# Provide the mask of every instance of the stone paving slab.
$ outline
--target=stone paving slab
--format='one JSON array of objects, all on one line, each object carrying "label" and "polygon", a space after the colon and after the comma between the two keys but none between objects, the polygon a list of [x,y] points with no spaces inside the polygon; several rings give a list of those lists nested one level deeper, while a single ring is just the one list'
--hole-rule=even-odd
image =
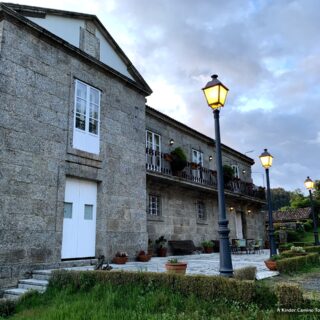
[{"label": "stone paving slab", "polygon": [[[113,270],[139,271],[152,272],[165,272],[165,264],[169,258],[175,258],[181,261],[184,261],[188,263],[186,274],[216,275],[219,275],[219,253],[213,253],[211,254],[199,254],[179,256],[163,257],[153,257],[149,262],[142,262],[130,261],[123,265],[110,264],[113,268]],[[233,268],[234,270],[249,266],[257,266],[257,278],[258,280],[278,275],[278,271],[269,271],[263,262],[269,258],[269,251],[265,250],[264,253],[258,254],[233,254],[232,257]],[[94,266],[83,266],[81,267],[64,268],[68,270],[93,270]]]}]

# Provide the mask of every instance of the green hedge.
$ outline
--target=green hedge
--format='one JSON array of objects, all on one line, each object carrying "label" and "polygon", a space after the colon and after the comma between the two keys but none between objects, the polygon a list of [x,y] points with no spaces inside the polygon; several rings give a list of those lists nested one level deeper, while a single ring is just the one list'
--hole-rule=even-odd
[{"label": "green hedge", "polygon": [[89,290],[97,284],[108,283],[114,285],[130,284],[146,286],[147,288],[160,287],[179,292],[185,295],[193,294],[198,297],[207,300],[222,299],[226,299],[230,301],[235,301],[246,304],[253,302],[260,303],[266,305],[267,302],[261,301],[261,296],[270,296],[274,295],[268,287],[262,288],[254,282],[256,281],[239,280],[216,276],[187,275],[189,276],[163,273],[154,273],[114,271],[110,272],[102,271],[90,271],[80,272],[60,270],[54,271],[49,283],[49,288],[56,288],[60,289],[65,288],[75,292],[79,290]]},{"label": "green hedge", "polygon": [[278,305],[282,307],[291,308],[295,308],[303,306],[304,301],[302,292],[298,286],[298,285],[294,284],[282,283],[278,283],[275,288],[275,292],[278,300]]},{"label": "green hedge", "polygon": [[290,258],[299,256],[303,256],[307,255],[307,253],[303,253],[290,250],[286,250],[286,251],[281,252],[280,257],[281,255],[281,259],[284,258]]},{"label": "green hedge", "polygon": [[307,252],[312,252],[319,253],[320,255],[320,246],[308,246],[304,247],[304,250]]},{"label": "green hedge", "polygon": [[286,258],[278,260],[277,261],[277,268],[280,273],[288,273],[301,270],[302,269],[307,266],[318,266],[319,264],[319,254],[315,253],[311,253],[305,256],[299,256],[290,258]]}]

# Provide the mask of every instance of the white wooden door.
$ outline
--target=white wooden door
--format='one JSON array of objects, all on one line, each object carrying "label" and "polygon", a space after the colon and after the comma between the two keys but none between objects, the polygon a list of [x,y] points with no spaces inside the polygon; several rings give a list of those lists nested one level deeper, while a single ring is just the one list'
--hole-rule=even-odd
[{"label": "white wooden door", "polygon": [[203,153],[200,151],[193,149],[192,150],[192,162],[200,166],[196,169],[192,169],[192,176],[197,179],[203,178],[201,176],[201,168],[199,168],[203,166]]},{"label": "white wooden door", "polygon": [[237,239],[243,239],[243,234],[242,221],[241,212],[236,212],[235,217],[236,235]]},{"label": "white wooden door", "polygon": [[62,247],[62,251],[61,255],[62,259],[93,257],[95,256],[96,223],[96,210],[97,188],[97,184],[93,182],[71,178],[67,178],[66,181],[65,195],[64,212],[63,226]]}]

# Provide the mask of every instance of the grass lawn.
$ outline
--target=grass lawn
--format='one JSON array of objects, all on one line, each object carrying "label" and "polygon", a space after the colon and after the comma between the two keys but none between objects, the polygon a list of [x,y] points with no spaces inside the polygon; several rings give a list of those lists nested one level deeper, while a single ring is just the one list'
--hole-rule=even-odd
[{"label": "grass lawn", "polygon": [[186,296],[166,290],[157,288],[144,288],[140,286],[136,286],[128,285],[115,287],[106,285],[96,285],[90,291],[74,292],[67,289],[63,290],[58,290],[54,288],[48,289],[46,293],[42,294],[34,293],[28,295],[18,303],[16,314],[8,319],[20,319],[67,320],[100,320],[104,319],[111,320],[115,319],[124,320],[132,319],[141,320],[147,319],[180,320],[188,319],[192,320],[223,319],[272,319],[277,312],[274,310],[262,310],[257,306],[253,304],[244,306],[238,303],[220,300],[212,301],[205,301],[193,296]]},{"label": "grass lawn", "polygon": [[[307,242],[314,243],[314,235],[313,230],[308,232],[303,233],[303,235],[299,241],[303,242]],[[320,236],[320,227],[318,227],[318,233]]]},{"label": "grass lawn", "polygon": [[[320,266],[318,267],[309,267],[302,270],[298,272],[291,274],[281,274],[275,277],[269,278],[262,280],[262,284],[263,283],[270,287],[275,287],[276,284],[280,282],[284,282],[293,284],[297,284],[303,289],[305,298],[315,299],[320,301]],[[319,317],[320,319],[320,314]]]},{"label": "grass lawn", "polygon": [[277,313],[276,308],[272,310],[264,310],[254,304],[244,305],[234,302],[224,300],[204,301],[192,295],[187,297],[175,292],[158,288],[145,288],[140,286],[126,285],[117,287],[107,284],[102,285],[98,284],[90,290],[75,292],[69,289],[59,290],[55,288],[50,288],[43,294],[36,293],[28,294],[18,303],[16,314],[7,319],[25,320],[29,319],[36,320],[98,320],[103,319],[112,320],[116,319],[123,320],[128,320],[132,319],[141,320],[147,319],[178,320],[206,320],[215,319],[220,320],[249,319],[317,319],[317,315],[303,314],[291,314]]}]

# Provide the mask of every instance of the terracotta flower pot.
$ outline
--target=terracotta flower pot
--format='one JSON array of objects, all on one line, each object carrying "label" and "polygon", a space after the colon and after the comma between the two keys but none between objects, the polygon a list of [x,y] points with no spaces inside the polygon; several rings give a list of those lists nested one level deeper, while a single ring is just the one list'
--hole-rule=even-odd
[{"label": "terracotta flower pot", "polygon": [[276,261],[271,260],[268,260],[264,261],[264,262],[268,269],[272,271],[276,271],[277,269]]},{"label": "terracotta flower pot", "polygon": [[141,262],[147,262],[151,259],[151,255],[147,254],[149,255],[141,255],[137,256],[137,260]]},{"label": "terracotta flower pot", "polygon": [[203,250],[204,248],[204,253],[213,253],[213,247],[204,247]]},{"label": "terracotta flower pot", "polygon": [[158,256],[161,257],[166,257],[167,253],[167,248],[159,248],[158,251]]},{"label": "terracotta flower pot", "polygon": [[112,263],[117,264],[124,264],[128,261],[128,257],[115,257],[112,259]]},{"label": "terracotta flower pot", "polygon": [[185,274],[186,272],[187,267],[187,263],[183,262],[173,263],[169,263],[169,262],[165,264],[165,265],[167,272],[172,273]]}]

